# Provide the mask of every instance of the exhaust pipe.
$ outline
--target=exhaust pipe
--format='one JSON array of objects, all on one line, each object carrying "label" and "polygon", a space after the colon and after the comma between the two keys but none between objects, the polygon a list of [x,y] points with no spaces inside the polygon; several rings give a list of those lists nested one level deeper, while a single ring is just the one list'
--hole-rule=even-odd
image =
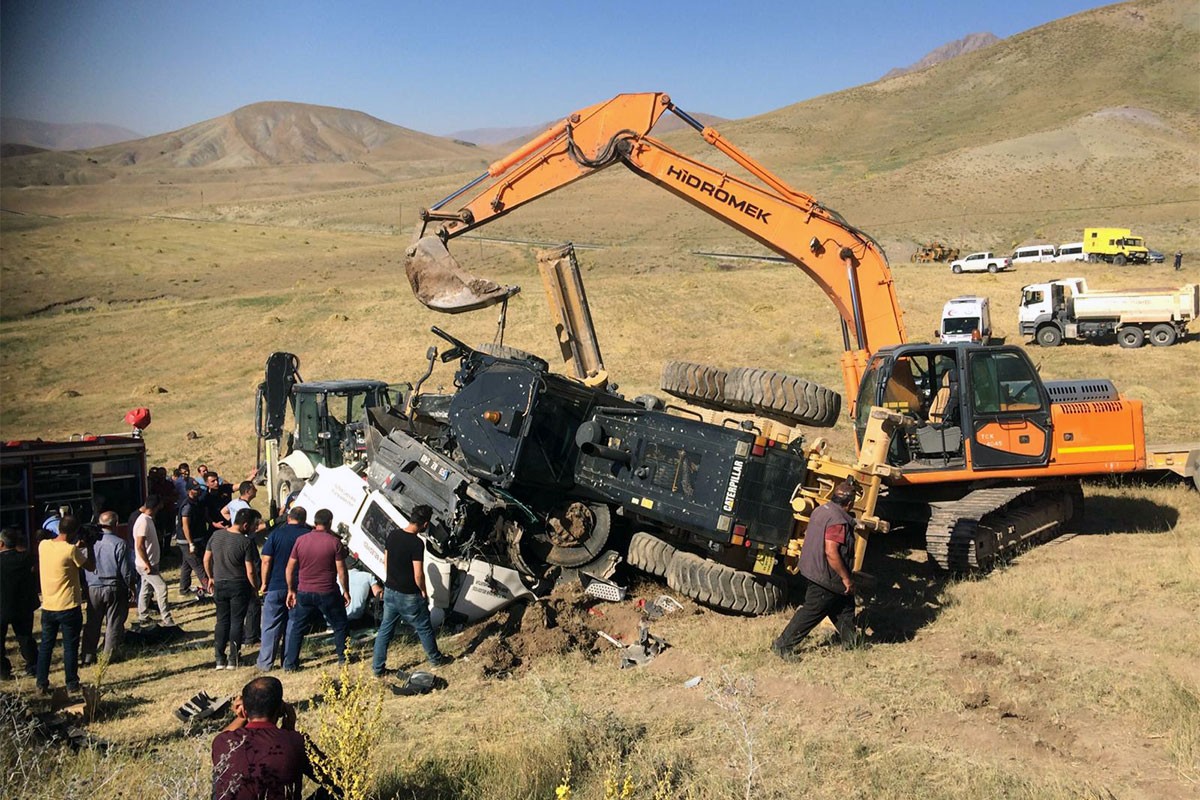
[{"label": "exhaust pipe", "polygon": [[592,442],[584,442],[580,448],[581,452],[585,455],[609,460],[624,465],[629,465],[633,462],[631,454],[623,450],[618,449]]},{"label": "exhaust pipe", "polygon": [[405,271],[415,297],[425,306],[436,311],[453,314],[480,309],[506,300],[521,291],[519,286],[503,286],[490,280],[472,275],[461,268],[439,236],[433,235],[420,238],[406,253]]}]

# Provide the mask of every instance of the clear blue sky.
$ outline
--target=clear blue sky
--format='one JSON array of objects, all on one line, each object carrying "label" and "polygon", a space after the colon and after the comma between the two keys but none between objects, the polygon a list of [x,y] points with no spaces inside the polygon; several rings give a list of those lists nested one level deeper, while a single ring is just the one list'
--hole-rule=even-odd
[{"label": "clear blue sky", "polygon": [[667,91],[682,109],[736,118],[762,113],[802,100],[877,79],[890,68],[910,64],[934,48],[977,31],[1005,37],[1102,4],[1093,0],[851,0],[835,3],[771,0],[477,2],[473,0],[272,2],[249,0],[4,0],[0,5],[0,110],[4,115],[48,122],[114,124],[148,135],[178,129],[261,100],[286,100],[360,110],[393,123],[438,135],[469,128],[535,125],[624,91]]}]

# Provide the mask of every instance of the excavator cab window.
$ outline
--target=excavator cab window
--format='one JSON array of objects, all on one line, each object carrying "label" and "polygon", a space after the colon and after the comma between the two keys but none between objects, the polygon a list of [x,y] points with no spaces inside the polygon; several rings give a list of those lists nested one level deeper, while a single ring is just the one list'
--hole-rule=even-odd
[{"label": "excavator cab window", "polygon": [[1000,414],[1041,410],[1044,404],[1038,389],[1038,378],[1028,362],[1015,353],[1009,352],[992,353],[984,351],[971,354],[970,369],[973,408],[977,414]]}]

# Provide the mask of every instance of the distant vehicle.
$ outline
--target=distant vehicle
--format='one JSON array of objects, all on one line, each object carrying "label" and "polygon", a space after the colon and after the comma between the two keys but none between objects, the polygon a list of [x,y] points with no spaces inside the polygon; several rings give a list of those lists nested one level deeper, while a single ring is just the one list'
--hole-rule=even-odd
[{"label": "distant vehicle", "polygon": [[984,344],[989,343],[992,331],[990,321],[990,306],[988,297],[964,296],[951,299],[944,305],[939,330],[934,332],[939,341],[945,344],[974,342]]},{"label": "distant vehicle", "polygon": [[1052,245],[1034,245],[1016,249],[1011,256],[1012,263],[1049,263],[1054,261],[1057,255],[1056,248]]},{"label": "distant vehicle", "polygon": [[1123,348],[1138,348],[1148,341],[1155,346],[1170,346],[1186,336],[1188,324],[1200,316],[1200,285],[1190,284],[1175,288],[1141,289],[1122,291],[1089,290],[1084,277],[1023,286],[1019,318],[1020,333],[1033,338],[1040,346],[1057,347],[1065,339],[1114,338]]},{"label": "distant vehicle", "polygon": [[1165,257],[1163,253],[1152,249],[1148,251],[1148,259],[1150,263],[1162,263],[1165,261]]},{"label": "distant vehicle", "polygon": [[964,272],[980,272],[984,271],[992,273],[1010,269],[1012,263],[1010,258],[1004,257],[996,257],[992,252],[978,252],[969,255],[962,259],[951,262],[951,271],[956,274]]},{"label": "distant vehicle", "polygon": [[1084,262],[1088,260],[1083,248],[1083,242],[1076,242],[1061,244],[1057,249],[1057,254],[1054,259],[1055,263],[1074,262]]},{"label": "distant vehicle", "polygon": [[1084,228],[1084,252],[1088,257],[1089,262],[1102,261],[1123,267],[1126,263],[1148,263],[1149,252],[1142,237],[1132,235],[1130,229],[1116,228]]}]

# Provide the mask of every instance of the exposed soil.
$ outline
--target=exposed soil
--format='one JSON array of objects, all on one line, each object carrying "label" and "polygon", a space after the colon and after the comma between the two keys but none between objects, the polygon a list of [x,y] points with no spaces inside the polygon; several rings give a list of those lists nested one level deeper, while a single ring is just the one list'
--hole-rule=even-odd
[{"label": "exposed soil", "polygon": [[504,678],[525,671],[538,659],[573,652],[583,653],[590,659],[601,658],[606,652],[615,652],[617,647],[600,636],[601,631],[626,645],[637,642],[641,622],[646,619],[635,596],[618,603],[605,602],[585,594],[576,582],[559,585],[547,598],[511,608],[478,625],[468,649],[484,677]]}]

